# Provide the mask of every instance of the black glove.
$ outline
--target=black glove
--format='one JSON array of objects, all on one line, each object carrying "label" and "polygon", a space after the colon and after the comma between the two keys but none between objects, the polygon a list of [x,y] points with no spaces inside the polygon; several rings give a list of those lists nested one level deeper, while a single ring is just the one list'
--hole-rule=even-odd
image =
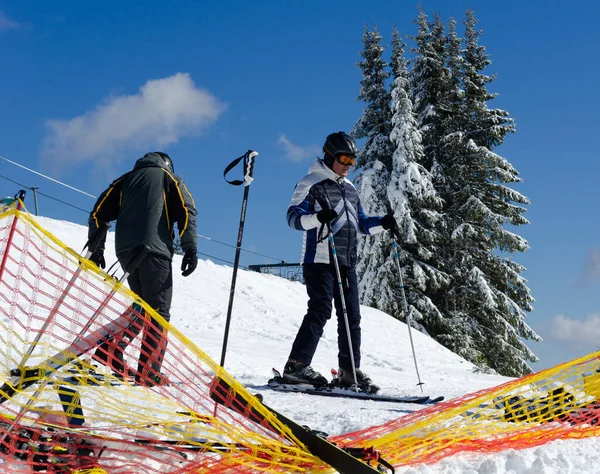
[{"label": "black glove", "polygon": [[338,215],[338,213],[333,209],[323,209],[317,213],[317,219],[318,219],[320,223],[325,224],[329,223],[335,219]]},{"label": "black glove", "polygon": [[394,214],[386,214],[382,219],[381,223],[382,227],[386,230],[390,230],[394,236],[398,237],[399,233],[397,223],[393,215]]},{"label": "black glove", "polygon": [[182,272],[182,276],[186,277],[193,273],[197,266],[198,258],[196,254],[196,249],[192,249],[185,252],[182,262],[181,268]]},{"label": "black glove", "polygon": [[107,266],[106,265],[105,259],[102,251],[96,251],[90,256],[89,260],[96,264],[99,268],[103,269]]}]

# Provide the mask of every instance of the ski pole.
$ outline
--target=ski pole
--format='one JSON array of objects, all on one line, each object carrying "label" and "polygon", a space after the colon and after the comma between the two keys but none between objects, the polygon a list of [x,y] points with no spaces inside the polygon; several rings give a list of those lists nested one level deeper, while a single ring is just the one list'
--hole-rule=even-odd
[{"label": "ski pole", "polygon": [[[3,256],[2,261],[0,265],[0,280],[1,282],[8,256],[8,253],[12,243],[12,241],[18,220],[18,215],[15,215],[13,221],[7,242],[6,249]],[[15,197],[17,204],[16,209],[19,210],[21,209],[26,192],[24,190],[20,190]]]},{"label": "ski pole", "polygon": [[337,277],[345,325],[348,345],[349,355],[351,362],[354,384],[354,385],[358,391],[358,386],[356,372],[352,342],[345,300],[342,280],[333,235],[331,228],[328,223],[329,231],[328,236]]},{"label": "ski pole", "polygon": [[400,264],[397,242],[395,236],[393,239],[393,247],[399,275],[400,287],[402,296],[403,304],[403,309],[405,313],[411,347],[418,381],[418,383],[423,393],[423,382],[421,382],[417,361],[416,354],[413,341],[411,329],[411,318],[406,298],[404,287],[402,272]]},{"label": "ski pole", "polygon": [[[224,171],[224,178],[230,184],[237,186],[244,184],[244,190],[237,242],[229,300],[220,362],[220,366],[224,368],[229,333],[236,281],[242,242],[246,211],[249,192],[249,187],[253,180],[253,174],[254,160],[258,153],[249,149],[246,153],[229,164]],[[238,180],[230,181],[225,178],[228,172],[236,166],[243,159],[244,173],[244,180]]]}]

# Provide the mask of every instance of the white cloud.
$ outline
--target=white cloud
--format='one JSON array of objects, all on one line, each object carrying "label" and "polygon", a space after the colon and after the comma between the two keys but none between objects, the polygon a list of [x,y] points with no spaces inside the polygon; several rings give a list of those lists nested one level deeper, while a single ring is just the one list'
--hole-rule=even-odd
[{"label": "white cloud", "polygon": [[0,11],[0,31],[14,29],[16,29],[20,27],[19,23],[15,21],[10,19]]},{"label": "white cloud", "polygon": [[278,143],[282,146],[284,150],[285,156],[288,160],[295,162],[299,162],[305,159],[309,158],[314,158],[319,155],[321,151],[319,147],[315,146],[301,147],[292,143],[283,133],[279,138]]},{"label": "white cloud", "polygon": [[583,320],[571,319],[561,314],[554,316],[551,322],[549,330],[552,338],[559,341],[572,344],[591,344],[597,346],[600,340],[600,313],[594,313],[589,315]]},{"label": "white cloud", "polygon": [[120,159],[121,152],[129,148],[139,148],[146,150],[156,147],[162,148],[187,136],[197,135],[216,120],[226,106],[205,89],[197,88],[188,73],[178,73],[172,76],[146,82],[135,95],[110,97],[94,109],[69,120],[53,119],[46,122],[47,133],[44,139],[42,153],[44,157],[52,160],[53,165],[62,166],[90,161],[98,162],[97,158],[101,158],[101,164],[108,165]]}]

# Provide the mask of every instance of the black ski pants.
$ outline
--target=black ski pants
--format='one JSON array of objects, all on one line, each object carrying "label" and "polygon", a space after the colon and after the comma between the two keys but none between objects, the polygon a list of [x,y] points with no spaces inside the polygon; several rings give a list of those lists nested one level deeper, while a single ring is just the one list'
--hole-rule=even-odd
[{"label": "black ski pants", "polygon": [[[101,344],[96,351],[96,358],[105,361],[109,360],[109,364],[118,372],[123,371],[123,352],[130,342],[144,329],[140,355],[138,365],[138,375],[145,377],[154,377],[159,375],[167,344],[167,337],[162,326],[153,318],[149,321],[144,322],[143,311],[140,307],[134,304],[129,311],[132,315],[130,324],[124,331]],[[127,281],[131,290],[142,298],[147,304],[158,312],[166,321],[170,321],[170,310],[173,292],[173,283],[171,259],[160,255],[148,253],[138,267],[131,271]],[[123,268],[127,270],[127,264],[131,259],[131,255],[118,255],[119,260]]]},{"label": "black ski pants", "polygon": [[[332,300],[334,300],[338,324],[338,364],[340,368],[351,371],[352,368],[338,280],[334,264],[306,263],[303,267],[304,278],[309,299],[307,312],[297,334],[291,350],[289,358],[310,365],[326,323],[331,318],[332,308]],[[360,368],[360,349],[361,343],[360,312],[357,277],[355,267],[347,267],[343,266],[339,268],[341,274],[355,366]]]}]

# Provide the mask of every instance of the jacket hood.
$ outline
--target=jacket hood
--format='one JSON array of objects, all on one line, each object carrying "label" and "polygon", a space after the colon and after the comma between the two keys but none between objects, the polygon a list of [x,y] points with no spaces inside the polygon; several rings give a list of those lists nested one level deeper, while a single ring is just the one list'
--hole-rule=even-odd
[{"label": "jacket hood", "polygon": [[167,170],[172,173],[174,172],[172,166],[170,159],[168,164],[162,156],[157,153],[153,152],[149,152],[142,157],[137,160],[133,169],[135,170],[146,167],[158,167],[163,168]]},{"label": "jacket hood", "polygon": [[344,177],[340,176],[336,173],[324,163],[324,159],[318,157],[311,166],[309,170],[309,174],[318,174],[323,176],[323,179],[329,179],[335,181],[342,179],[352,185],[351,181]]}]

